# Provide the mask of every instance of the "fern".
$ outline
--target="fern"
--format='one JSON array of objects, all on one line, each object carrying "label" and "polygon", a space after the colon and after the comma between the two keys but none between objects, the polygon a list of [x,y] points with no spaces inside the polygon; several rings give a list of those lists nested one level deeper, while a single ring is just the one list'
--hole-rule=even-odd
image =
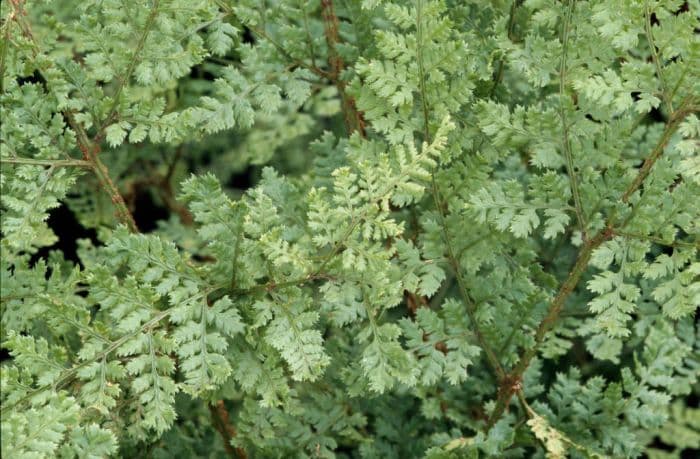
[{"label": "fern", "polygon": [[696,398],[700,371],[697,308],[700,303],[700,160],[698,2],[598,0],[480,2],[471,0],[257,1],[114,0],[49,2],[13,0],[0,4],[0,201],[1,428],[3,457],[430,457],[683,457],[698,447]]}]

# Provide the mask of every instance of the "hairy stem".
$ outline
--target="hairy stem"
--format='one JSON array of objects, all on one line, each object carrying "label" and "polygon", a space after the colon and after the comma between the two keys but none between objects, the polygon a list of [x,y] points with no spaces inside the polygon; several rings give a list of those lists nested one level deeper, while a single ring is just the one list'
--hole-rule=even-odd
[{"label": "hairy stem", "polygon": [[688,111],[680,110],[677,112],[672,113],[664,131],[663,132],[659,141],[650,155],[646,158],[633,182],[629,186],[624,193],[621,198],[623,202],[627,203],[632,195],[638,190],[651,171],[652,168],[663,152],[665,147],[672,136],[677,130]]},{"label": "hairy stem", "polygon": [[604,230],[586,242],[579,253],[575,264],[549,306],[547,313],[538,326],[535,335],[535,344],[523,353],[515,367],[507,376],[499,389],[496,404],[487,424],[487,430],[491,428],[500,418],[508,405],[513,395],[521,389],[522,376],[536,354],[548,331],[552,329],[558,320],[562,309],[567,299],[574,290],[586,269],[593,250],[610,237],[611,232]]},{"label": "hairy stem", "polygon": [[[71,159],[62,161],[58,160],[51,161],[51,164],[41,164],[41,160],[33,160],[35,165],[49,165],[53,167],[55,163],[60,163],[62,167],[70,166],[79,167],[87,167],[91,169],[97,178],[100,184],[110,196],[112,201],[116,208],[116,217],[133,232],[139,232],[134,219],[118,189],[110,178],[108,169],[99,158],[100,146],[96,139],[91,141],[82,126],[76,122],[72,113],[67,111],[62,113],[75,134],[77,144],[83,155],[83,161]],[[24,14],[19,1],[12,1],[16,11],[17,21],[27,37],[37,51],[40,49],[38,44],[34,39],[29,26],[23,19]],[[23,160],[16,158],[3,158],[1,162],[20,164]],[[41,72],[40,77],[43,83],[48,84]]]},{"label": "hairy stem", "polygon": [[[606,227],[601,230],[592,238],[586,240],[580,250],[574,265],[549,306],[546,314],[538,326],[535,335],[535,342],[532,347],[524,351],[515,367],[507,374],[499,388],[496,404],[487,424],[487,431],[500,419],[514,394],[521,389],[522,377],[537,353],[547,333],[556,325],[566,301],[577,286],[586,269],[593,251],[604,242],[615,236],[615,222],[612,216],[608,221]],[[637,191],[650,173],[651,169],[662,153],[666,144],[684,117],[692,111],[681,108],[672,114],[660,139],[641,167],[636,177],[628,187],[621,198],[623,202],[627,202],[630,196]]]},{"label": "hairy stem", "polygon": [[83,155],[84,159],[92,165],[92,169],[100,184],[103,188],[110,196],[112,202],[116,208],[116,213],[117,219],[127,226],[130,231],[136,233],[139,231],[134,219],[117,187],[111,179],[107,168],[99,158],[100,148],[98,144],[90,140],[85,131],[75,120],[72,113],[66,112],[65,115],[71,127],[76,134],[77,144]]}]

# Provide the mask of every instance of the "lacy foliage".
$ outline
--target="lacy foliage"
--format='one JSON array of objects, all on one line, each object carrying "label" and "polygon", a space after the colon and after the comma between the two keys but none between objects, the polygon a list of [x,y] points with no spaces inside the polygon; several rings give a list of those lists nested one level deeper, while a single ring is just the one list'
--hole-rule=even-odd
[{"label": "lacy foliage", "polygon": [[[319,0],[159,0],[41,1],[7,0],[0,7],[2,278],[2,457],[363,457],[676,457],[700,444],[698,410],[687,403],[698,396],[700,337],[695,308],[700,304],[700,48],[697,38],[700,3],[671,0],[627,1]],[[144,195],[170,216],[142,233],[143,217],[133,220]],[[93,237],[61,232],[49,216],[63,205]],[[254,182],[239,189],[242,174]]]}]

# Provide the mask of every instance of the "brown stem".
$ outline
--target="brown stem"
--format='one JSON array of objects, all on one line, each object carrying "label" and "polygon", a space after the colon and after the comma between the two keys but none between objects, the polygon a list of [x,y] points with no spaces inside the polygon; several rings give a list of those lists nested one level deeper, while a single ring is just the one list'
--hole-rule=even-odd
[{"label": "brown stem", "polygon": [[[537,353],[548,331],[552,329],[558,320],[567,299],[577,286],[586,269],[593,251],[605,241],[611,239],[615,234],[615,220],[611,217],[608,221],[606,227],[597,233],[593,238],[586,240],[578,254],[576,262],[548,308],[548,312],[537,327],[534,345],[523,353],[513,370],[509,372],[500,385],[495,406],[486,427],[487,431],[500,419],[514,394],[522,388],[522,376]],[[681,108],[672,114],[660,139],[655,147],[646,159],[635,178],[625,191],[621,199],[626,203],[631,195],[639,189],[649,174],[654,164],[658,160],[670,138],[677,129],[680,123],[693,110]]]},{"label": "brown stem", "polygon": [[[75,120],[71,112],[66,111],[62,113],[76,135],[76,142],[83,156],[83,162],[69,160],[65,161],[61,164],[65,166],[67,161],[73,163],[68,165],[83,167],[90,167],[101,185],[110,196],[112,201],[116,208],[116,216],[123,223],[133,232],[139,232],[132,215],[119,191],[109,176],[109,171],[99,158],[100,148],[97,139],[91,141],[86,132]],[[39,51],[39,46],[32,35],[30,25],[23,19],[26,14],[23,9],[21,0],[12,0],[12,4],[15,10],[15,17],[20,27],[27,38],[30,39],[35,50]],[[46,82],[46,79],[40,73],[42,81]]]},{"label": "brown stem", "polygon": [[119,220],[126,225],[131,232],[138,233],[139,231],[134,219],[125,202],[122,196],[109,175],[109,171],[99,158],[100,148],[99,144],[90,140],[85,131],[75,120],[71,112],[64,112],[64,115],[76,135],[77,144],[83,155],[84,160],[89,162],[92,166],[93,171],[103,189],[110,195],[112,202],[116,208],[116,215]]},{"label": "brown stem", "polygon": [[154,170],[150,168],[148,177],[138,179],[133,181],[126,186],[127,191],[123,196],[129,208],[133,209],[136,197],[141,190],[152,189],[158,194],[166,208],[171,212],[177,214],[181,222],[185,226],[191,226],[194,222],[193,217],[189,210],[176,199],[170,182],[167,178],[167,174],[164,178]]},{"label": "brown stem", "polygon": [[28,22],[23,19],[27,16],[27,14],[24,8],[24,0],[9,0],[14,10],[14,15],[12,16],[17,22],[23,34],[32,44],[35,52],[38,50],[38,46],[36,45],[32,31],[30,26]]},{"label": "brown stem", "polygon": [[134,198],[138,188],[154,188],[168,210],[178,215],[181,222],[184,226],[191,226],[194,222],[193,216],[187,208],[176,199],[172,184],[172,180],[176,166],[182,155],[183,147],[181,146],[176,149],[174,157],[169,163],[165,175],[161,174],[147,162],[144,164],[147,169],[147,177],[133,182],[132,187],[132,194]]},{"label": "brown stem", "polygon": [[241,447],[233,447],[230,441],[238,435],[233,425],[230,423],[229,414],[226,408],[223,400],[219,400],[212,404],[209,405],[209,410],[212,418],[213,424],[216,429],[220,434],[223,440],[226,451],[230,457],[242,459],[247,459],[248,456],[245,450]]},{"label": "brown stem", "polygon": [[411,317],[415,317],[416,312],[419,308],[424,307],[429,307],[428,299],[424,296],[418,295],[416,293],[405,290],[404,295],[408,311]]},{"label": "brown stem", "polygon": [[187,226],[191,226],[194,222],[193,216],[186,206],[182,205],[175,197],[171,181],[177,164],[182,157],[183,149],[181,145],[176,151],[173,159],[170,163],[166,174],[161,181],[159,191],[161,198],[169,209],[177,213],[183,225]]},{"label": "brown stem", "polygon": [[[335,14],[332,0],[322,0],[321,5],[324,28],[328,50],[328,61],[331,71],[326,71],[313,64],[309,64],[293,56],[278,42],[263,29],[250,24],[246,25],[254,34],[263,38],[268,41],[288,60],[295,65],[307,69],[319,77],[330,80],[337,88],[340,96],[346,129],[350,134],[357,131],[362,137],[366,137],[365,128],[365,123],[362,113],[357,110],[354,98],[348,95],[345,89],[345,84],[340,77],[344,67],[344,63],[337,51],[336,45],[339,41],[338,26],[338,19]],[[222,2],[216,1],[219,6],[228,13],[232,13],[231,7]],[[314,54],[312,50],[312,62]]]},{"label": "brown stem", "polygon": [[672,136],[678,128],[688,112],[680,110],[671,114],[668,123],[658,143],[650,155],[646,158],[637,175],[625,192],[621,198],[623,202],[627,203],[632,194],[638,190],[651,171],[652,167],[662,154],[665,147]]},{"label": "brown stem", "polygon": [[363,137],[366,137],[365,129],[365,125],[362,113],[357,110],[355,101],[353,97],[349,96],[345,90],[345,82],[341,80],[341,75],[344,69],[344,63],[337,51],[336,45],[339,41],[338,24],[338,19],[335,14],[332,0],[321,0],[322,15],[327,46],[328,48],[328,63],[331,69],[329,79],[334,82],[340,95],[346,129],[350,135],[356,131]]},{"label": "brown stem", "polygon": [[167,208],[176,213],[184,226],[191,226],[194,222],[193,216],[186,206],[183,205],[174,198],[171,184],[168,182],[167,184],[163,184],[163,187],[158,189],[160,198],[162,199]]},{"label": "brown stem", "polygon": [[547,313],[538,326],[535,335],[535,344],[524,352],[514,369],[505,377],[499,388],[496,404],[487,424],[487,430],[491,428],[503,414],[512,397],[522,386],[522,377],[537,352],[547,333],[556,323],[567,299],[577,286],[580,279],[585,272],[593,250],[606,240],[612,237],[612,228],[605,228],[594,237],[586,242],[579,253],[575,264],[550,305]]}]

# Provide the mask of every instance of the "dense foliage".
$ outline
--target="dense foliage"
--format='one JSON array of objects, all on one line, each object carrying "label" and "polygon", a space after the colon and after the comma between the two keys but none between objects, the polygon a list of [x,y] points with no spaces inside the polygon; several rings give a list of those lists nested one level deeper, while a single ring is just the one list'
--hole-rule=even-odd
[{"label": "dense foliage", "polygon": [[[700,53],[698,0],[486,1],[474,0],[3,0],[0,52],[2,239],[2,456],[6,458],[79,457],[332,457],[363,458],[678,457],[700,446],[698,306],[700,302]],[[59,211],[78,220],[80,233],[60,231]]]}]

